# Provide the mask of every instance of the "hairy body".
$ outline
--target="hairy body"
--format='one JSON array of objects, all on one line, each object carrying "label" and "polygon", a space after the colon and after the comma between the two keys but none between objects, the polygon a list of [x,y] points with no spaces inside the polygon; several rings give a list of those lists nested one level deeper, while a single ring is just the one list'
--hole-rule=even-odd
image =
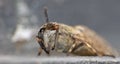
[{"label": "hairy body", "polygon": [[[39,50],[43,50],[48,54],[50,54],[51,51],[54,50],[57,52],[60,52],[67,53],[67,55],[72,54],[82,56],[110,56],[114,57],[115,56],[115,52],[112,49],[102,37],[101,37],[92,30],[85,26],[81,25],[75,26],[71,26],[60,23],[52,22],[48,22],[50,23],[47,23],[43,25],[38,33],[38,35],[37,41],[42,44],[42,46],[40,45],[42,49]],[[41,31],[41,29],[43,29],[44,27],[44,30]],[[39,41],[38,40],[40,40],[41,37],[41,42]],[[40,51],[39,55],[41,53]]]}]

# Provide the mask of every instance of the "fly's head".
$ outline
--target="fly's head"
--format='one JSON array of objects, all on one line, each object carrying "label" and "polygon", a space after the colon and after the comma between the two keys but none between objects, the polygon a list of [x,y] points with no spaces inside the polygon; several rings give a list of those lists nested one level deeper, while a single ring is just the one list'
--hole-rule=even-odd
[{"label": "fly's head", "polygon": [[50,53],[50,50],[53,50],[55,45],[56,40],[57,36],[56,38],[59,27],[59,25],[57,23],[53,22],[49,22],[49,23],[43,25],[40,30],[38,34],[38,36],[42,37],[40,36],[42,36],[43,44],[44,45],[43,48],[44,46],[43,50],[44,50],[49,53]]},{"label": "fly's head", "polygon": [[44,11],[46,19],[46,23],[42,25],[42,26],[39,31],[37,36],[36,37],[37,40],[41,48],[48,54],[49,54],[51,49],[52,51],[55,47],[55,44],[58,30],[59,28],[59,24],[55,22],[49,22],[47,13],[47,9],[45,7]]}]

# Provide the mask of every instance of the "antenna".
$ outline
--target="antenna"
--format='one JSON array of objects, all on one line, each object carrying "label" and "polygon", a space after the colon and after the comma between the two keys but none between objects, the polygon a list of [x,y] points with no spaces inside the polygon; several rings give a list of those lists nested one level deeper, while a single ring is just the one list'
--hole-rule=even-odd
[{"label": "antenna", "polygon": [[49,22],[48,15],[48,8],[46,7],[44,7],[44,12],[46,20],[45,22],[48,23]]}]

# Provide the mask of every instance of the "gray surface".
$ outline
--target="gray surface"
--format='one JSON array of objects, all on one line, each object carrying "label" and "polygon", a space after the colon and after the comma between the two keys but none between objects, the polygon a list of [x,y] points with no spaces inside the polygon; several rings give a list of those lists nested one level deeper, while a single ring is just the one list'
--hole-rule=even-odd
[{"label": "gray surface", "polygon": [[120,64],[120,58],[116,58],[106,57],[29,57],[23,56],[25,57],[11,56],[1,56],[0,60],[0,64],[4,63],[7,64],[14,64],[12,63],[19,64]]},{"label": "gray surface", "polygon": [[[32,14],[36,15],[38,20],[37,24],[35,25],[41,26],[44,22],[43,7],[46,6],[48,7],[50,20],[59,22],[71,25],[82,24],[83,24],[95,30],[96,31],[108,40],[111,44],[111,45],[119,50],[120,48],[120,25],[119,27],[120,21],[120,0],[25,0],[26,3],[30,9]],[[8,55],[12,55],[16,54],[15,51],[15,45],[12,43],[11,43],[10,39],[15,29],[17,23],[16,10],[16,0],[0,0],[0,54]],[[22,55],[35,55],[37,54],[38,46],[36,45],[38,45],[34,40],[31,45],[27,46],[28,45],[24,45],[27,47],[23,47],[23,49],[22,53],[19,54]]]}]

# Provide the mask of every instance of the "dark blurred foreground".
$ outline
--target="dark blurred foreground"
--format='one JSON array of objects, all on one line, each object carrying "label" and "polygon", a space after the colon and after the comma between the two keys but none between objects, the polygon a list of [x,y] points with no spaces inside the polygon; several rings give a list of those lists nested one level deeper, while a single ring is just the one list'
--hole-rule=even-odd
[{"label": "dark blurred foreground", "polygon": [[1,56],[0,60],[0,64],[120,64],[120,58],[105,57],[77,57],[79,56],[73,57],[25,57],[11,56]]}]

